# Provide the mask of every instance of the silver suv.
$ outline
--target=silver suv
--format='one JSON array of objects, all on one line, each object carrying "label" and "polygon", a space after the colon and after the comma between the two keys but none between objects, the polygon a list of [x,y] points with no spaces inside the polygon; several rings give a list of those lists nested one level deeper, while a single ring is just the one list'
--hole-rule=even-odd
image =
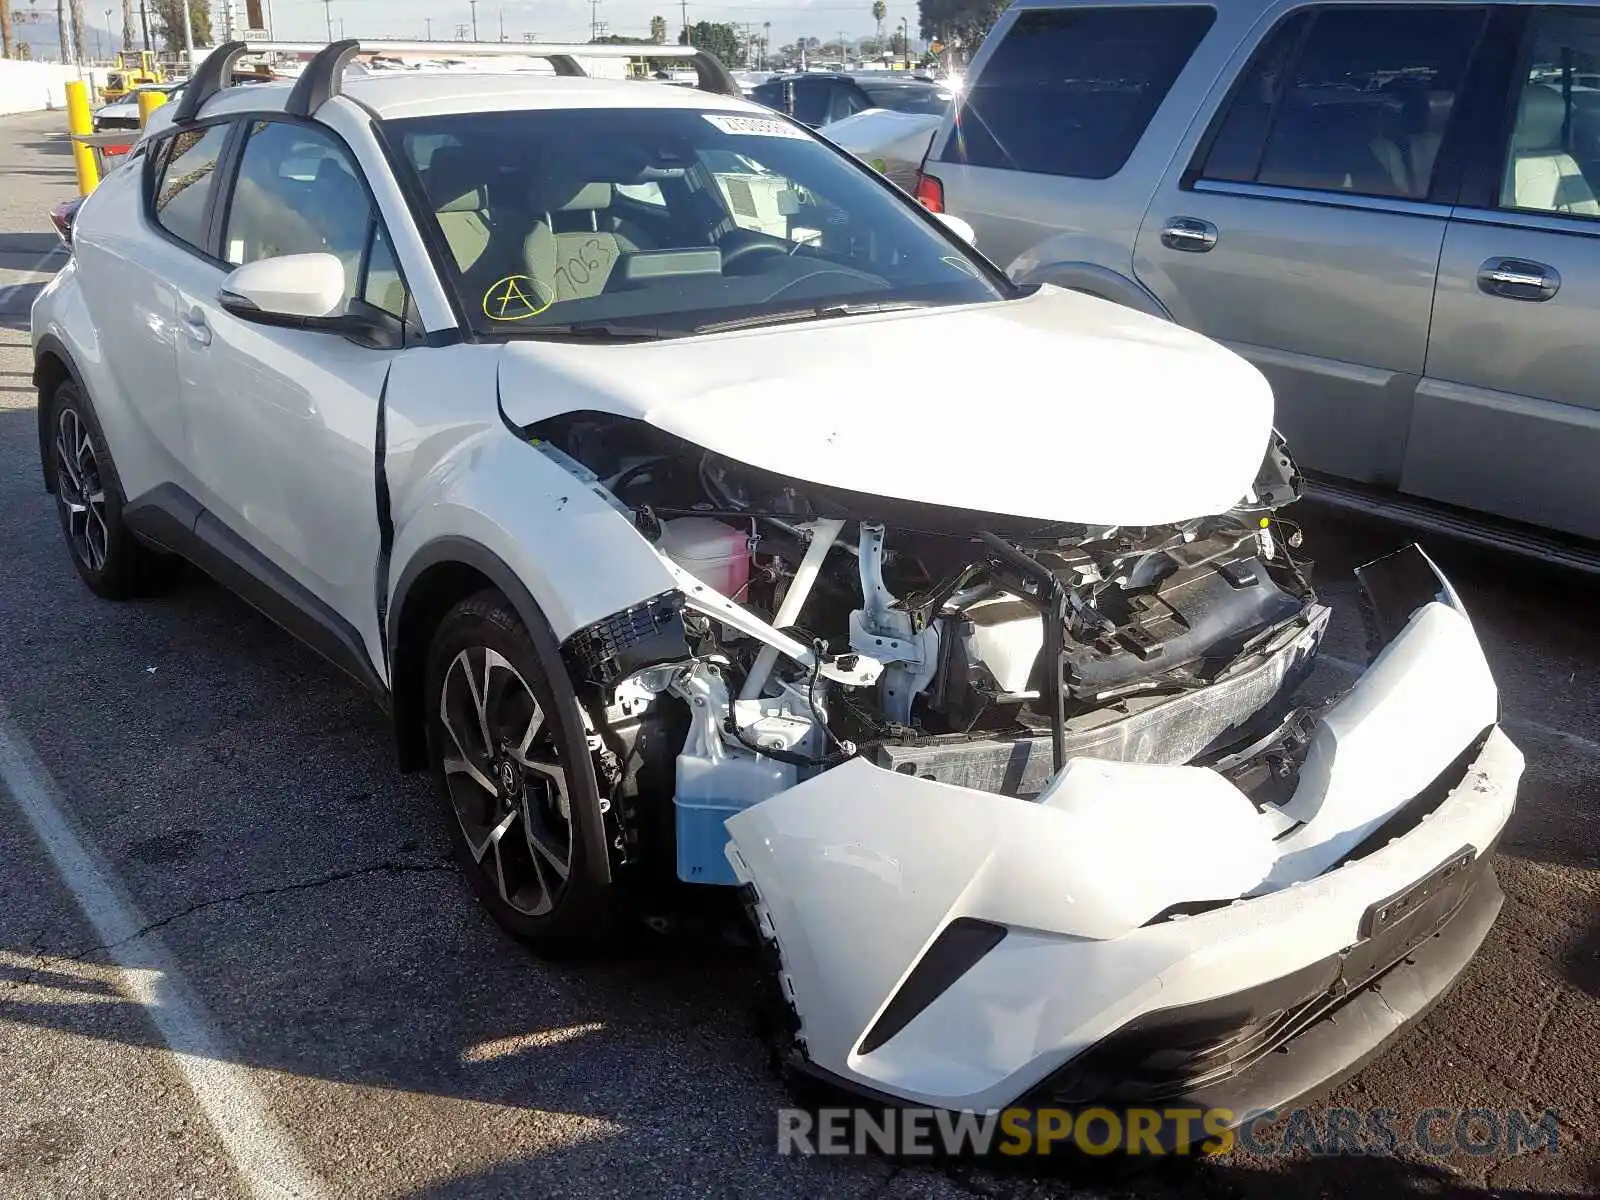
[{"label": "silver suv", "polygon": [[1174,319],[1236,348],[1267,374],[1277,394],[1280,427],[1309,469],[1377,489],[1334,489],[1384,502],[1396,492],[1600,539],[1600,166],[1600,5],[1428,4],[1228,0],[1129,4],[1024,0],[1004,15],[975,59],[964,99],[934,136],[918,187],[923,203],[967,219],[984,251],[1021,282],[1050,281]]}]

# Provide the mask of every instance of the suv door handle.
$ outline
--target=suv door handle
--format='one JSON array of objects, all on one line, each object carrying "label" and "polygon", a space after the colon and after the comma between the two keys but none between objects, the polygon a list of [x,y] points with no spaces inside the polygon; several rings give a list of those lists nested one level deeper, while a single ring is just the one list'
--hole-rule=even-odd
[{"label": "suv door handle", "polygon": [[188,338],[200,346],[210,346],[212,339],[212,334],[206,321],[203,311],[196,306],[183,316],[182,321],[183,331]]},{"label": "suv door handle", "polygon": [[1488,294],[1500,298],[1536,302],[1546,301],[1556,295],[1562,283],[1559,274],[1554,268],[1534,261],[1511,258],[1491,258],[1480,266],[1477,278],[1479,289]]},{"label": "suv door handle", "polygon": [[1218,234],[1216,226],[1209,221],[1188,217],[1179,216],[1168,219],[1161,233],[1161,243],[1169,249],[1194,253],[1202,253],[1210,250],[1217,244]]}]

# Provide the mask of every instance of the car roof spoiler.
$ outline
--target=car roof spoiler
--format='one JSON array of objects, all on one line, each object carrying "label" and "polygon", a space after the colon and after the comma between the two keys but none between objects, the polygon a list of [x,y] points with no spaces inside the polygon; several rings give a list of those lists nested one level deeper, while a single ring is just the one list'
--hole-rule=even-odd
[{"label": "car roof spoiler", "polygon": [[259,41],[225,43],[206,57],[183,95],[174,122],[194,120],[203,104],[230,82],[233,66],[243,54],[314,54],[296,79],[286,109],[293,115],[309,117],[327,100],[340,93],[344,70],[357,55],[422,57],[453,60],[477,57],[541,58],[549,62],[557,76],[587,77],[582,59],[657,59],[685,61],[695,69],[699,90],[740,98],[743,91],[724,64],[706,49],[677,45],[419,42],[349,39],[330,43]]}]

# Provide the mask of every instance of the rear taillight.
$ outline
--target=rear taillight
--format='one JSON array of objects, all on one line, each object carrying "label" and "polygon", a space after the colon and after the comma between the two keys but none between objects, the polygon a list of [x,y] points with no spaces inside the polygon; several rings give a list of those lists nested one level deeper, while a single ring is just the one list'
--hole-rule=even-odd
[{"label": "rear taillight", "polygon": [[941,214],[944,210],[944,198],[942,182],[938,178],[919,171],[917,175],[913,194],[917,201],[931,212]]},{"label": "rear taillight", "polygon": [[59,203],[53,207],[49,214],[51,221],[63,244],[70,249],[72,242],[72,228],[73,220],[81,203],[81,197]]}]

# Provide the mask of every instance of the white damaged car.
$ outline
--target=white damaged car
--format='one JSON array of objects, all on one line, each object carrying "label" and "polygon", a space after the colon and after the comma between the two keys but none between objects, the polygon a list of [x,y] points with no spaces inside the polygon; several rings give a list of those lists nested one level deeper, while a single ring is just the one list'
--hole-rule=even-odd
[{"label": "white damaged car", "polygon": [[[1361,572],[1374,660],[1343,694],[1309,699],[1303,687],[1328,622],[1279,513],[1299,488],[1261,375],[1197,334],[1074,292],[1016,288],[941,222],[842,151],[752,103],[705,58],[701,91],[557,76],[382,72],[343,81],[344,42],[287,85],[218,88],[236,48],[222,47],[75,216],[71,258],[32,310],[43,467],[77,571],[100,594],[119,598],[160,586],[178,557],[193,561],[346,669],[391,711],[402,768],[431,768],[468,880],[504,927],[550,950],[583,945],[693,889],[724,888],[752,914],[781,996],[793,1066],[879,1099],[985,1112],[1014,1103],[1276,1107],[1355,1068],[1441,995],[1480,945],[1501,904],[1489,854],[1512,809],[1523,758],[1499,728],[1495,685],[1462,603],[1414,546]],[[885,369],[917,380],[893,394],[876,381]]]}]

